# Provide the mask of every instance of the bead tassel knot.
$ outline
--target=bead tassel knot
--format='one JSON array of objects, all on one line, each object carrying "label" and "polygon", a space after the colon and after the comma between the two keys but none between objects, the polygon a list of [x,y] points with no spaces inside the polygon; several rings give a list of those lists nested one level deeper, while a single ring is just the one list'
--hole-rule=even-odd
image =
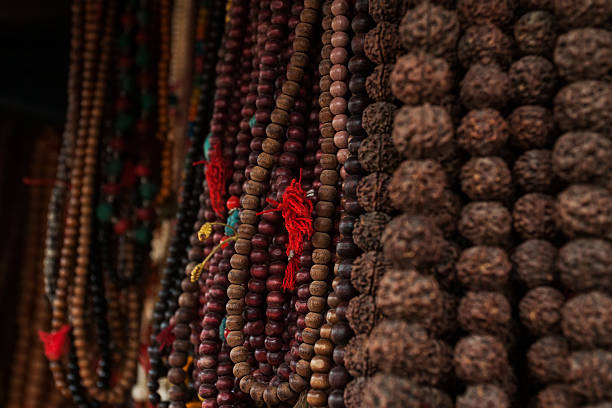
[{"label": "bead tassel knot", "polygon": [[312,212],[313,208],[312,203],[307,197],[306,192],[301,188],[302,170],[300,170],[300,177],[297,181],[293,179],[290,185],[285,189],[280,202],[268,198],[267,202],[276,208],[262,211],[256,214],[259,215],[277,211],[281,211],[289,237],[289,241],[287,245],[286,252],[288,259],[288,263],[283,282],[283,289],[293,290],[295,286],[296,273],[299,268],[299,259],[303,249],[304,240],[308,239],[312,236],[313,230]]},{"label": "bead tassel knot", "polygon": [[62,326],[59,330],[50,332],[39,331],[38,336],[43,343],[45,356],[52,361],[57,361],[68,352],[68,346],[69,334],[71,327],[67,324]]}]

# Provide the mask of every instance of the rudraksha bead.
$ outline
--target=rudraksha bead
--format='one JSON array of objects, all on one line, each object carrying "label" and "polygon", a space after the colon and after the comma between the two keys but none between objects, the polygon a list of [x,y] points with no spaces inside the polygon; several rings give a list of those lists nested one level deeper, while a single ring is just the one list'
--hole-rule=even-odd
[{"label": "rudraksha bead", "polygon": [[373,372],[372,364],[368,355],[368,350],[367,346],[368,338],[368,334],[358,334],[350,339],[344,349],[345,350],[344,357],[344,366],[352,376],[357,377],[369,375]]},{"label": "rudraksha bead", "polygon": [[376,323],[380,319],[377,312],[374,298],[369,295],[361,295],[354,297],[349,301],[346,313],[346,317],[353,331],[358,334],[366,334],[370,332]]},{"label": "rudraksha bead", "polygon": [[467,68],[471,65],[476,63],[487,64],[496,63],[505,68],[507,68],[512,61],[513,55],[513,40],[496,26],[491,24],[473,25],[466,29],[458,44],[458,58],[463,67]]},{"label": "rudraksha bead", "polygon": [[393,101],[390,84],[392,70],[394,69],[394,65],[390,64],[381,64],[376,66],[371,74],[366,78],[366,90],[369,97],[375,101],[380,102],[389,101]]},{"label": "rudraksha bead", "polygon": [[565,338],[561,336],[547,336],[539,339],[531,345],[527,353],[527,360],[530,374],[542,384],[563,382],[566,375],[569,369],[567,358],[570,352],[569,344]]},{"label": "rudraksha bead", "polygon": [[575,407],[577,403],[577,398],[570,388],[570,387],[564,384],[554,384],[547,387],[538,393],[536,400],[537,408],[571,407]]},{"label": "rudraksha bead", "polygon": [[423,384],[434,385],[445,379],[451,369],[452,352],[446,344],[429,336],[426,329],[418,324],[410,324],[403,321],[391,320],[383,320],[372,331],[368,340],[368,355],[373,365],[381,372],[412,377],[418,382]]},{"label": "rudraksha bead", "polygon": [[393,206],[389,196],[390,192],[389,188],[389,184],[391,180],[391,176],[385,173],[379,172],[374,172],[365,177],[360,179],[356,190],[357,199],[361,207],[366,211],[381,211],[387,213],[391,213],[393,210]]},{"label": "rudraksha bead", "polygon": [[432,221],[423,216],[403,214],[397,217],[390,222],[385,229],[382,236],[383,247],[385,256],[395,265],[400,268],[419,267],[433,264],[440,260],[444,246],[444,240],[441,231],[434,225]]},{"label": "rudraksha bead", "polygon": [[449,396],[435,388],[419,385],[412,381],[403,378],[390,375],[378,374],[367,380],[362,392],[362,407],[395,408],[417,408],[427,406],[441,408],[452,408],[453,404]]},{"label": "rudraksha bead", "polygon": [[562,325],[563,333],[572,344],[582,348],[609,348],[612,344],[612,297],[602,292],[594,291],[577,295],[566,302],[562,311]]},{"label": "rudraksha bead", "polygon": [[546,104],[552,99],[556,90],[556,83],[557,81],[555,68],[550,61],[540,56],[526,56],[515,62],[510,66],[509,75],[513,96],[518,103],[525,104]]},{"label": "rudraksha bead", "polygon": [[381,238],[386,226],[392,218],[384,212],[370,212],[360,216],[354,227],[353,234],[353,240],[358,247],[364,251],[371,251],[378,250],[382,247]]},{"label": "rudraksha bead", "polygon": [[556,175],[566,181],[575,183],[590,181],[591,179],[603,176],[612,166],[612,140],[605,136],[594,132],[585,131],[581,132],[568,132],[561,136],[555,143],[552,155],[553,167]]},{"label": "rudraksha bead", "polygon": [[472,200],[506,200],[512,193],[512,177],[505,161],[499,157],[474,157],[467,162],[462,168],[460,177],[462,191]]},{"label": "rudraksha bead", "polygon": [[394,104],[387,102],[377,102],[369,105],[365,108],[362,114],[362,126],[370,136],[372,136],[391,133],[397,108]]},{"label": "rudraksha bead", "polygon": [[551,55],[555,45],[555,41],[557,36],[555,20],[553,15],[546,11],[539,10],[526,13],[518,19],[513,28],[514,36],[519,52],[523,55],[540,55],[547,56]]},{"label": "rudraksha bead", "polygon": [[513,179],[526,193],[539,192],[544,193],[554,191],[558,184],[553,169],[552,151],[544,149],[534,149],[527,151],[518,158],[515,162],[513,170]]},{"label": "rudraksha bead", "polygon": [[515,4],[514,0],[494,0],[483,2],[476,0],[458,0],[457,5],[457,12],[463,24],[483,24],[490,23],[498,26],[502,26],[509,22],[513,17]]},{"label": "rudraksha bead", "polygon": [[579,235],[608,236],[612,231],[612,192],[600,187],[589,185],[572,185],[557,196],[556,220],[558,227],[569,237],[573,237]]},{"label": "rudraksha bead", "polygon": [[398,23],[411,5],[409,1],[399,0],[373,0],[369,2],[369,13],[373,19],[377,22],[385,21]]},{"label": "rudraksha bead", "polygon": [[389,195],[394,207],[406,211],[419,211],[430,206],[439,206],[443,197],[443,193],[447,187],[446,174],[438,162],[430,159],[423,160],[407,160],[401,163],[394,173],[389,186],[390,191]]},{"label": "rudraksha bead", "polygon": [[560,25],[565,29],[573,28],[604,25],[609,20],[612,15],[612,5],[608,1],[596,0],[583,0],[578,2],[571,0],[555,0],[554,5],[555,15]]},{"label": "rudraksha bead", "polygon": [[456,376],[467,382],[483,383],[498,380],[504,376],[508,363],[507,351],[502,343],[494,337],[489,335],[470,335],[460,339],[455,346],[454,355],[454,364]]},{"label": "rudraksha bead", "polygon": [[361,142],[358,152],[358,159],[363,169],[369,172],[374,172],[378,171],[390,173],[396,168],[400,161],[399,155],[392,142],[390,134],[375,134],[368,137]]},{"label": "rudraksha bead", "polygon": [[421,51],[417,51],[402,56],[398,58],[390,77],[391,90],[394,96],[406,104],[415,105],[426,103],[441,104],[452,87],[453,83],[452,72],[449,65],[446,60]]},{"label": "rudraksha bead", "polygon": [[475,292],[469,291],[463,297],[459,305],[458,314],[458,319],[459,323],[464,330],[472,334],[489,334],[502,339],[508,338],[510,332],[512,320],[512,309],[510,304],[505,296],[499,293],[493,292]]},{"label": "rudraksha bead", "polygon": [[523,239],[542,238],[546,239],[554,238],[557,231],[554,219],[554,207],[555,201],[554,197],[545,194],[537,193],[530,193],[521,197],[515,202],[512,214],[514,228],[520,235]]},{"label": "rudraksha bead", "polygon": [[605,240],[593,238],[578,238],[570,241],[560,249],[555,262],[555,267],[559,274],[561,282],[568,288],[574,291],[583,291],[591,289],[599,289],[608,291],[612,289],[612,244]]},{"label": "rudraksha bead", "polygon": [[543,336],[560,332],[561,312],[565,299],[562,293],[551,287],[542,286],[530,290],[521,300],[519,304],[519,312],[522,323],[536,336]]},{"label": "rudraksha bead", "polygon": [[462,211],[458,226],[459,232],[466,238],[475,244],[480,245],[484,244],[495,245],[503,245],[507,243],[512,227],[512,218],[509,211],[501,203],[484,201],[485,202],[472,202],[466,205]]},{"label": "rudraksha bead", "polygon": [[598,402],[612,399],[612,367],[612,352],[600,349],[586,351],[577,351],[572,353],[569,357],[569,362],[570,370],[565,380],[570,386],[573,392],[590,402]]},{"label": "rudraksha bead", "polygon": [[583,79],[600,79],[606,76],[612,67],[612,32],[603,29],[591,28],[585,28],[572,30],[560,36],[557,41],[554,54],[554,61],[558,71],[559,75],[569,81],[575,81]]},{"label": "rudraksha bead", "polygon": [[422,49],[435,56],[440,57],[447,56],[454,49],[459,37],[460,27],[458,18],[456,13],[439,6],[432,5],[430,1],[423,1],[415,7],[407,11],[401,21],[399,28],[399,34],[401,43],[404,49],[409,50],[418,49]]},{"label": "rudraksha bead", "polygon": [[364,48],[365,55],[373,62],[377,64],[394,63],[397,55],[401,49],[398,32],[398,27],[396,24],[385,22],[380,22],[365,35]]},{"label": "rudraksha bead", "polygon": [[506,251],[499,247],[485,246],[476,246],[464,250],[456,264],[457,274],[458,279],[463,285],[472,290],[502,290],[508,281],[512,266],[508,258]]},{"label": "rudraksha bead", "polygon": [[457,139],[459,146],[474,156],[487,156],[496,154],[504,146],[510,135],[510,130],[508,124],[498,111],[493,109],[486,108],[478,110],[472,110],[462,118],[461,123],[457,130]]},{"label": "rudraksha bead", "polygon": [[516,108],[511,114],[508,119],[510,126],[511,141],[513,145],[523,150],[543,148],[549,145],[553,140],[554,121],[552,112],[544,107],[535,105],[527,105]]},{"label": "rudraksha bead", "polygon": [[504,391],[498,386],[491,384],[477,384],[468,386],[464,394],[458,396],[455,408],[481,408],[485,407],[508,408],[510,407],[510,400]]},{"label": "rudraksha bead", "polygon": [[555,264],[555,259],[557,256],[557,249],[548,241],[536,239],[530,239],[517,246],[513,253],[512,258],[519,280],[524,283],[527,287],[531,288],[543,285],[548,285],[552,283],[556,280],[556,275],[554,270]]},{"label": "rudraksha bead", "polygon": [[562,88],[557,94],[554,101],[555,105],[554,115],[555,121],[562,131],[587,130],[609,134],[612,127],[612,111],[606,107],[612,106],[612,84],[601,81],[586,80],[574,82]]},{"label": "rudraksha bead", "polygon": [[499,109],[505,107],[512,95],[512,85],[509,76],[496,64],[491,64],[485,65],[478,63],[471,66],[465,75],[461,84],[460,99],[464,106],[470,109],[482,109],[488,107]]},{"label": "rudraksha bead", "polygon": [[[444,297],[448,295],[441,291],[436,279],[431,276],[424,276],[413,270],[400,270],[394,269],[386,272],[380,283],[376,298],[376,305],[383,315],[391,319],[419,322],[423,326],[428,329],[435,329],[441,319],[444,312]],[[431,330],[438,333],[438,330]]]},{"label": "rudraksha bead", "polygon": [[370,251],[362,254],[354,260],[351,271],[351,283],[360,293],[369,294],[375,294],[378,288],[380,280],[381,280],[387,269],[391,268],[391,262],[389,262],[383,254],[377,251]]},{"label": "rudraksha bead", "polygon": [[454,129],[451,116],[445,108],[435,105],[425,104],[416,107],[404,106],[398,111],[395,117],[392,135],[395,146],[400,154],[405,158],[414,159],[432,158],[438,160],[449,158],[454,151]]}]

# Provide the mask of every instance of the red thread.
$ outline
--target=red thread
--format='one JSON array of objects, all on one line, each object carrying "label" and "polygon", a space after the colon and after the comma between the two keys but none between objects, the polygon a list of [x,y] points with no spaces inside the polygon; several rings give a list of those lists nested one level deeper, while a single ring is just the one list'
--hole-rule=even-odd
[{"label": "red thread", "polygon": [[156,338],[157,342],[160,344],[159,348],[160,352],[162,350],[167,346],[171,345],[174,341],[176,337],[172,331],[174,327],[174,324],[170,324],[157,335]]},{"label": "red thread", "polygon": [[67,187],[68,183],[65,181],[55,179],[51,178],[29,178],[25,177],[21,180],[24,185],[37,186],[51,186],[57,184],[59,184]]},{"label": "red thread", "polygon": [[312,236],[313,230],[312,212],[313,208],[311,201],[307,199],[305,191],[301,188],[302,170],[300,170],[300,177],[297,182],[294,178],[291,183],[285,190],[282,196],[280,203],[271,199],[267,199],[268,203],[275,207],[258,213],[257,215],[265,214],[276,211],[280,211],[285,222],[285,226],[289,235],[289,241],[287,245],[286,252],[289,259],[284,278],[282,287],[285,289],[293,290],[295,286],[295,276],[299,267],[299,258],[302,253],[304,240],[308,239]]},{"label": "red thread", "polygon": [[62,326],[59,330],[50,332],[45,332],[41,330],[38,331],[38,336],[43,343],[45,356],[52,361],[57,361],[68,352],[69,337],[68,335],[71,329],[71,327],[67,324]]},{"label": "red thread", "polygon": [[208,186],[212,209],[213,209],[218,217],[223,218],[225,204],[224,200],[225,186],[229,173],[227,164],[223,157],[223,155],[219,144],[218,143],[210,148],[209,155],[210,160],[207,164],[205,172],[206,181]]}]

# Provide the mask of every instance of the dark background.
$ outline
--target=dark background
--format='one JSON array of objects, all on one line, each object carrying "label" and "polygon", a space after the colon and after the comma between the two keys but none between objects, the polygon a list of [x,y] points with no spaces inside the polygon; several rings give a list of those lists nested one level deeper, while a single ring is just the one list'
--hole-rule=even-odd
[{"label": "dark background", "polygon": [[19,292],[18,283],[23,220],[26,189],[22,182],[22,177],[26,176],[31,149],[34,141],[45,126],[62,128],[66,106],[66,87],[68,67],[70,9],[68,0],[0,0],[0,248],[0,402],[4,399],[14,338],[15,322],[14,316],[16,296]]}]

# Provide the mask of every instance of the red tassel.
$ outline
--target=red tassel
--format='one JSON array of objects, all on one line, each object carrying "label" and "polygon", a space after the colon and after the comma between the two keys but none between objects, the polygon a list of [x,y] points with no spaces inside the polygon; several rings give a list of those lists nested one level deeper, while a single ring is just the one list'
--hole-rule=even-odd
[{"label": "red tassel", "polygon": [[206,166],[205,175],[209,191],[212,209],[213,209],[218,217],[223,218],[225,205],[224,198],[225,186],[229,173],[227,164],[223,157],[219,144],[215,144],[209,151],[209,157],[210,159]]},{"label": "red tassel", "polygon": [[68,334],[72,328],[67,324],[58,329],[60,330],[50,332],[38,331],[38,335],[41,341],[43,342],[45,355],[50,361],[57,361],[68,352],[69,338]]},{"label": "red tassel", "polygon": [[283,282],[283,288],[293,290],[295,286],[295,276],[299,267],[299,258],[302,253],[304,240],[308,239],[312,236],[313,230],[312,212],[313,208],[311,201],[307,199],[306,194],[301,186],[302,170],[300,170],[300,177],[297,182],[294,178],[290,185],[285,189],[280,203],[267,198],[267,202],[276,207],[256,214],[259,215],[276,211],[281,211],[289,237],[289,241],[287,245],[286,252],[289,259]]},{"label": "red tassel", "polygon": [[162,350],[167,346],[172,345],[172,344],[176,338],[176,337],[172,331],[174,327],[173,323],[169,325],[159,333],[156,337],[157,342],[160,344],[159,348],[160,352]]}]

